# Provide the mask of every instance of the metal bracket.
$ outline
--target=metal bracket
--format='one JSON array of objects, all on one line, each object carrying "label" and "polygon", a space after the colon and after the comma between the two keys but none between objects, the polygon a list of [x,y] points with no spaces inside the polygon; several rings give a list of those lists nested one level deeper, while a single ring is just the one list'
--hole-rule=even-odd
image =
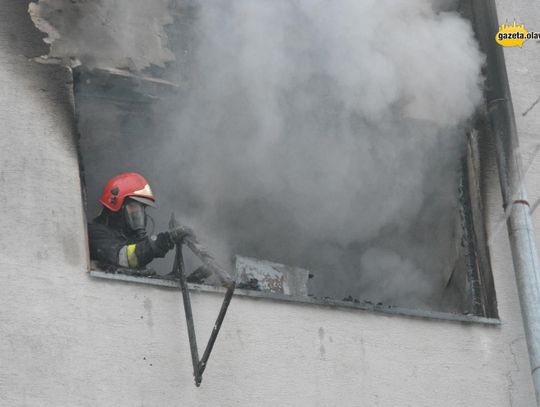
[{"label": "metal bracket", "polygon": [[[235,289],[236,284],[234,280],[227,281],[223,284],[227,289],[222,305],[206,347],[201,359],[199,359],[198,349],[196,337],[190,297],[186,279],[182,250],[182,243],[176,244],[176,254],[173,268],[173,272],[178,275],[182,294],[189,340],[193,367],[193,373],[196,387],[199,387],[211,353]],[[177,225],[173,212],[169,225],[171,228]]]}]

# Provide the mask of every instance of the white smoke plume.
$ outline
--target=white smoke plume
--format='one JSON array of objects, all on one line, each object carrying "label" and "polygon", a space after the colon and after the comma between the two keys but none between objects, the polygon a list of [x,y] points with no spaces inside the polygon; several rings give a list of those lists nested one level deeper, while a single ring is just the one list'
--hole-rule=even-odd
[{"label": "white smoke plume", "polygon": [[184,210],[210,236],[218,236],[229,245],[230,251],[310,268],[314,272],[313,289],[317,294],[341,298],[346,296],[407,305],[435,303],[456,261],[459,242],[458,173],[464,138],[463,125],[481,98],[480,56],[469,23],[454,12],[441,12],[431,1],[319,0],[273,1],[269,0],[200,1],[196,25],[197,45],[193,52],[194,70],[187,75],[189,88],[175,108],[168,149],[162,153],[182,169]]}]

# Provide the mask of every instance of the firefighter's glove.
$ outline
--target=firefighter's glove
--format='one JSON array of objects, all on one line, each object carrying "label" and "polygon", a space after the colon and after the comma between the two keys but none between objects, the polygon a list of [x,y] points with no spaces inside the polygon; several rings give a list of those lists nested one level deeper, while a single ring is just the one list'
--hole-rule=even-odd
[{"label": "firefighter's glove", "polygon": [[174,244],[178,243],[182,243],[185,238],[189,236],[194,236],[194,232],[193,231],[190,227],[184,226],[179,226],[169,230],[168,234],[169,232],[170,237]]},{"label": "firefighter's glove", "polygon": [[151,244],[154,257],[164,257],[166,253],[174,247],[175,243],[172,238],[169,231],[163,232],[158,234],[157,236],[155,235],[150,238],[150,242]]}]

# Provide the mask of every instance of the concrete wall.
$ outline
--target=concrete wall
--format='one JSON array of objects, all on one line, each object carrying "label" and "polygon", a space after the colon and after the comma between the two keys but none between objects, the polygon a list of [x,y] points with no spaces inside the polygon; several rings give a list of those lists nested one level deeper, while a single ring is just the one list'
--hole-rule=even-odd
[{"label": "concrete wall", "polygon": [[[22,0],[5,0],[0,3],[0,201],[2,209],[0,229],[0,406],[408,406],[532,406],[534,398],[506,230],[495,228],[502,210],[494,164],[490,168],[488,199],[489,230],[492,235],[491,253],[501,324],[494,326],[381,315],[369,312],[300,305],[235,297],[200,388],[193,386],[189,351],[179,292],[175,290],[93,279],[86,272],[87,258],[70,89],[70,73],[61,67],[36,64],[28,58],[44,53],[39,33],[33,28]],[[505,50],[526,163],[539,126],[537,110],[521,115],[540,93],[540,78],[534,62],[539,61],[540,44],[530,42],[521,49]],[[208,335],[222,298],[212,293],[193,294],[194,311],[200,338]],[[505,3],[499,1],[501,19],[522,15],[531,26],[540,20],[540,7],[524,0]],[[540,158],[527,173],[532,201],[540,195]]]}]

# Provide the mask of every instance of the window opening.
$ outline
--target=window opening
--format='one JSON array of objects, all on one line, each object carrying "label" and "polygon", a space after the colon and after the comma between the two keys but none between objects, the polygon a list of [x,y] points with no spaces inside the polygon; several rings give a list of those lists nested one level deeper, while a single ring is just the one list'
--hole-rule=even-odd
[{"label": "window opening", "polygon": [[[358,219],[374,218],[380,213],[404,214],[415,220],[406,225],[398,215],[394,224],[378,222],[367,236],[351,238],[347,223],[337,224],[344,234],[333,233],[332,216],[364,202],[352,199],[349,206],[341,202],[339,188],[324,198],[325,202],[336,202],[335,211],[321,215],[321,233],[309,223],[314,218],[301,214],[319,210],[313,202],[291,199],[291,191],[302,195],[302,186],[325,178],[329,185],[340,177],[327,179],[327,173],[308,163],[325,157],[308,147],[316,141],[301,138],[289,145],[271,144],[250,150],[268,152],[264,175],[243,164],[257,161],[257,155],[242,155],[238,141],[250,142],[259,125],[251,116],[250,88],[239,84],[219,107],[213,101],[224,96],[217,94],[201,95],[198,86],[213,78],[198,58],[208,45],[196,35],[202,23],[200,5],[190,3],[188,12],[175,14],[175,23],[168,27],[171,43],[182,37],[175,46],[182,75],[170,75],[177,67],[173,63],[165,68],[151,67],[136,75],[125,70],[74,68],[74,81],[82,154],[85,167],[89,219],[95,212],[95,198],[108,177],[128,169],[136,170],[155,182],[157,195],[164,198],[155,213],[156,232],[166,227],[163,214],[176,210],[184,216],[198,221],[197,227],[206,232],[203,240],[219,248],[220,261],[224,252],[240,288],[264,293],[289,295],[313,301],[396,307],[419,308],[489,317],[497,316],[487,253],[477,173],[470,168],[480,159],[478,149],[472,152],[470,131],[465,141],[465,129],[443,129],[437,132],[428,118],[406,112],[400,131],[407,136],[416,135],[428,153],[419,156],[414,147],[400,141],[391,120],[372,123],[347,110],[335,78],[322,72],[314,72],[305,80],[276,85],[281,129],[290,136],[280,142],[287,144],[297,134],[307,134],[312,130],[325,136],[316,140],[328,154],[350,133],[364,134],[376,129],[389,136],[387,148],[374,146],[375,140],[362,139],[360,143],[370,150],[374,173],[358,180],[369,191],[397,188],[402,180],[397,178],[394,185],[384,185],[378,181],[385,176],[383,162],[392,167],[392,143],[399,143],[395,159],[418,166],[418,176],[431,179],[429,189],[417,182],[414,187],[427,198],[416,203],[423,210],[414,215],[415,206],[397,207],[391,199],[368,200],[369,208],[358,211]],[[395,295],[384,296],[384,288],[390,284],[400,289],[398,267],[421,276],[420,271],[439,273],[444,283],[424,295],[425,303],[407,301],[418,287],[410,292],[395,290]],[[152,263],[154,270],[112,268],[104,270],[138,277],[162,279],[170,270],[170,258]],[[445,189],[455,190],[455,205],[442,205],[441,214],[432,204]],[[453,172],[441,188],[434,183],[437,159]],[[211,284],[204,269],[193,267],[197,270],[186,277],[188,283]],[[465,142],[458,147],[445,145],[444,131]],[[318,173],[306,183],[294,183],[306,168]],[[213,183],[214,173],[227,175],[229,194],[219,182]],[[262,176],[273,189],[265,190],[252,185],[252,180]],[[446,162],[443,152],[452,148],[460,150],[453,162]],[[341,154],[335,162],[354,162],[354,155]],[[211,143],[220,139],[220,131],[233,139],[231,143]],[[447,258],[425,255],[429,250],[450,253]],[[444,218],[444,224],[429,225],[426,219]],[[196,262],[186,256],[187,269]],[[358,189],[358,185],[346,184],[343,189]],[[272,159],[285,156],[285,162],[277,160],[274,168]],[[407,248],[407,242],[415,239],[417,244]],[[231,78],[240,79],[243,73],[239,71]],[[307,167],[295,166],[299,161],[307,163]],[[403,107],[398,104],[391,108],[399,111]],[[298,208],[298,202],[306,202],[305,207]],[[419,260],[418,268],[410,259]],[[268,175],[274,169],[279,176]],[[410,201],[418,200],[411,192]],[[418,284],[426,283],[418,277]]]}]

